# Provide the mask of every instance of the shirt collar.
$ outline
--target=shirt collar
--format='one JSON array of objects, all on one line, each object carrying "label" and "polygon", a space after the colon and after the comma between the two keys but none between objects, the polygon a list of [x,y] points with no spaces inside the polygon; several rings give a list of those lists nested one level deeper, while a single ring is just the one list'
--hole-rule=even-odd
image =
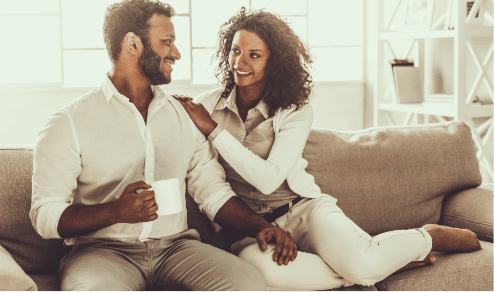
[{"label": "shirt collar", "polygon": [[236,104],[236,85],[230,93],[229,97],[226,98],[220,97],[220,99],[217,104],[215,108],[215,110],[222,110],[227,107],[230,109],[234,108],[237,109]]},{"label": "shirt collar", "polygon": [[[129,99],[120,93],[118,91],[110,79],[107,72],[107,74],[105,74],[104,81],[102,85],[102,89],[105,99],[106,99],[108,103],[112,97],[116,96],[124,98],[127,100]],[[164,104],[168,98],[167,97],[163,91],[160,86],[157,86],[151,85],[151,89],[153,94],[153,99],[155,100],[159,100]]]},{"label": "shirt collar", "polygon": [[261,114],[262,114],[265,119],[268,119],[269,117],[269,108],[267,104],[266,104],[264,100],[261,100],[256,106],[255,108],[257,108]]},{"label": "shirt collar", "polygon": [[[218,103],[215,108],[215,110],[222,110],[227,107],[232,111],[238,114],[238,109],[236,103],[236,85],[231,92],[229,96],[230,97],[224,98],[220,97],[220,99]],[[270,118],[269,117],[269,108],[267,104],[266,104],[264,100],[261,100],[254,108],[258,110],[263,116],[266,119]]]},{"label": "shirt collar", "polygon": [[110,100],[113,96],[122,96],[124,95],[120,94],[113,84],[108,75],[108,73],[106,73],[104,79],[104,81],[102,85],[102,89],[104,96],[108,103]]}]

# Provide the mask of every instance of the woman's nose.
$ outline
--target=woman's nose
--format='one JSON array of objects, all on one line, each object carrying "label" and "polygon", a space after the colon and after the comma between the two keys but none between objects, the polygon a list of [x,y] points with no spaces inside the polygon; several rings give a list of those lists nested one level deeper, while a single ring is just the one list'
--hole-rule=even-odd
[{"label": "woman's nose", "polygon": [[238,69],[238,66],[241,65],[245,64],[244,54],[243,53],[239,55],[235,61],[234,69]]}]

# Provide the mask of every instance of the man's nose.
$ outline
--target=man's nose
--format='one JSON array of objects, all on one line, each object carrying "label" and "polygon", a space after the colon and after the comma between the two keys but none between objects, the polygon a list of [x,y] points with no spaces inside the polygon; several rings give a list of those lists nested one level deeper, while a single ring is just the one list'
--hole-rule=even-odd
[{"label": "man's nose", "polygon": [[172,49],[170,53],[171,56],[176,60],[180,60],[181,56],[180,52],[179,52],[177,47],[173,44]]}]

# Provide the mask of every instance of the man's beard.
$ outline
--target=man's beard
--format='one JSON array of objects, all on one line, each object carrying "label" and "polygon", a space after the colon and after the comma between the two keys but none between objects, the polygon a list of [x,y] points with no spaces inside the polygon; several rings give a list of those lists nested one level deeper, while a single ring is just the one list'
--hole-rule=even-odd
[{"label": "man's beard", "polygon": [[147,77],[153,86],[154,85],[168,84],[171,82],[171,78],[165,75],[160,66],[162,60],[159,55],[152,50],[150,46],[145,42],[143,48],[143,52],[139,60],[139,64],[143,75]]}]

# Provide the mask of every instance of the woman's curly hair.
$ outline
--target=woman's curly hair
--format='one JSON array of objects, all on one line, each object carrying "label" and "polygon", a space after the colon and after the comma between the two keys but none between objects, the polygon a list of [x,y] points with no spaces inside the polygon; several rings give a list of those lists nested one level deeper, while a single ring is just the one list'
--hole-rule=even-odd
[{"label": "woman's curly hair", "polygon": [[218,50],[214,57],[220,62],[215,70],[216,77],[225,88],[222,94],[224,98],[228,97],[235,85],[234,76],[230,69],[229,58],[234,36],[237,31],[242,30],[254,33],[264,41],[270,53],[265,70],[265,77],[261,97],[269,107],[269,113],[272,117],[278,108],[288,108],[294,105],[298,108],[308,101],[313,86],[311,76],[308,71],[313,62],[310,54],[306,46],[295,34],[288,24],[277,15],[263,10],[259,10],[247,13],[244,6],[240,11],[223,25],[219,33]]}]

